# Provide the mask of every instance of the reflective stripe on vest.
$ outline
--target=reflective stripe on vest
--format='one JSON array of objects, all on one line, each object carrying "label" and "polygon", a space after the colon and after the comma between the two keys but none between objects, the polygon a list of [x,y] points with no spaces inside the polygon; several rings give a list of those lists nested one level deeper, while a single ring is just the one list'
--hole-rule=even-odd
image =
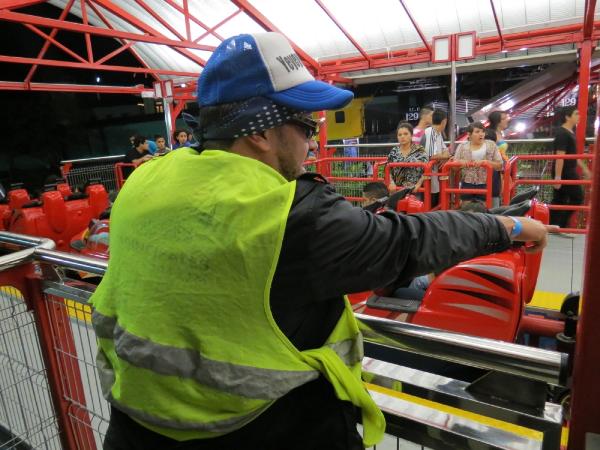
[{"label": "reflective stripe on vest", "polygon": [[[158,344],[129,333],[119,326],[114,318],[104,316],[96,311],[92,312],[92,321],[98,337],[114,340],[115,350],[118,356],[132,365],[166,375],[192,379],[204,385],[250,398],[273,400],[281,397],[292,389],[317,378],[318,374],[317,370],[304,372],[292,371],[285,371],[237,365],[225,362],[211,360],[203,356],[197,351]],[[349,339],[339,342],[327,344],[342,360],[346,365],[351,366],[362,361],[362,335],[358,334],[355,339]]]},{"label": "reflective stripe on vest", "polygon": [[194,422],[187,422],[179,420],[171,420],[155,416],[146,412],[130,407],[118,401],[113,397],[110,389],[115,381],[114,371],[106,359],[102,352],[99,352],[96,363],[98,371],[100,375],[101,387],[105,395],[106,400],[115,405],[123,412],[135,419],[157,426],[178,430],[190,430],[214,433],[220,433],[233,431],[242,427],[256,418],[270,406],[270,403],[263,408],[244,416],[236,416],[232,418],[204,423]]},{"label": "reflective stripe on vest", "polygon": [[[274,400],[281,397],[291,390],[318,377],[317,370],[300,372],[269,369],[240,365],[208,359],[196,350],[177,348],[172,346],[162,345],[129,333],[118,325],[114,319],[106,317],[94,310],[92,318],[98,337],[113,339],[116,353],[123,360],[134,366],[150,370],[159,374],[191,379],[203,385],[222,390],[238,395],[255,399]],[[349,354],[355,346],[347,343],[338,343]]]}]

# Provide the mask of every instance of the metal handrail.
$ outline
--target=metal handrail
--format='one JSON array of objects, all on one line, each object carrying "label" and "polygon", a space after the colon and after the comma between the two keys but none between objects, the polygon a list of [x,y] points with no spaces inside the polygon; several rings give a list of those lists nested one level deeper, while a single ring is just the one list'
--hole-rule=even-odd
[{"label": "metal handrail", "polygon": [[[380,344],[396,346],[403,350],[415,354],[437,358],[464,365],[507,373],[541,381],[555,385],[563,385],[567,375],[568,355],[562,353],[457,333],[361,314],[354,314],[357,318],[375,332],[364,331],[365,340]],[[382,342],[381,337],[386,338]]]},{"label": "metal handrail", "polygon": [[0,234],[0,242],[8,244],[20,246],[25,248],[16,252],[0,256],[0,272],[32,261],[35,259],[35,254],[36,250],[52,250],[56,247],[54,241],[46,238],[41,238],[35,237],[3,231]]},{"label": "metal handrail", "polygon": [[126,156],[123,154],[121,155],[115,155],[99,157],[83,158],[79,159],[67,160],[60,161],[60,164],[74,164],[78,163],[101,162],[109,162],[117,160],[121,160]]},{"label": "metal handrail", "polygon": [[108,267],[108,262],[105,260],[89,257],[76,255],[68,253],[40,248],[36,248],[34,251],[34,258],[38,261],[50,264],[58,265],[65,268],[80,271],[92,273],[98,275],[104,275]]}]

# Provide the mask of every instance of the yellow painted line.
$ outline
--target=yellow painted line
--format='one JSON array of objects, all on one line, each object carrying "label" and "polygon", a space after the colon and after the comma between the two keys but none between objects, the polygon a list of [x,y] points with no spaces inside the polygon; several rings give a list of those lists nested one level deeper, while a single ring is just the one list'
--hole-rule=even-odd
[{"label": "yellow painted line", "polygon": [[16,288],[12,286],[0,286],[0,292],[11,296],[21,300],[23,299],[23,297],[20,291]]},{"label": "yellow painted line", "polygon": [[482,424],[514,434],[538,441],[542,441],[544,434],[540,431],[534,430],[524,427],[460,409],[435,402],[391,389],[375,385],[369,383],[365,383],[366,387],[370,390],[386,395],[398,398],[405,401],[413,403],[446,413],[472,420]]},{"label": "yellow painted line", "polygon": [[65,302],[69,316],[70,316],[79,320],[84,321],[87,323],[91,323],[91,315],[92,311],[90,306],[82,304],[78,302],[72,301],[74,300],[65,299]]},{"label": "yellow painted line", "polygon": [[561,293],[553,292],[541,291],[535,290],[532,300],[528,305],[531,306],[548,309],[559,311],[561,307],[563,300],[567,293]]},{"label": "yellow painted line", "polygon": [[568,443],[568,437],[569,431],[568,427],[564,427],[562,428],[561,439],[561,448],[565,448],[566,450]]},{"label": "yellow painted line", "polygon": [[[85,322],[87,323],[91,323],[91,307],[69,299],[65,299],[65,305],[67,308],[67,312],[69,316]],[[18,299],[23,299],[21,292],[15,288],[11,286],[0,286],[0,293],[4,293]]]}]

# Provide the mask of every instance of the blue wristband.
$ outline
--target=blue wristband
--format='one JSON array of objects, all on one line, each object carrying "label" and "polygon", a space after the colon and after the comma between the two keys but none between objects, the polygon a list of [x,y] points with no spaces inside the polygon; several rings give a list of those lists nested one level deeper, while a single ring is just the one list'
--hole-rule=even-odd
[{"label": "blue wristband", "polygon": [[514,226],[510,234],[511,239],[512,238],[516,238],[521,234],[523,226],[521,220],[515,217],[509,216],[508,217],[514,222]]}]

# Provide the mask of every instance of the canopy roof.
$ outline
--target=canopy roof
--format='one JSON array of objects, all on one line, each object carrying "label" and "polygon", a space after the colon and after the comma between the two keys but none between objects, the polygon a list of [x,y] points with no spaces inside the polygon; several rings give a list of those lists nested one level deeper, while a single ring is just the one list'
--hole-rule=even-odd
[{"label": "canopy roof", "polygon": [[[595,0],[295,0],[54,0],[47,2],[63,10],[58,20],[25,13],[22,8],[43,2],[27,0],[0,0],[0,20],[19,22],[46,40],[44,47],[57,46],[65,53],[66,59],[61,61],[44,59],[46,51],[42,48],[37,58],[0,55],[0,62],[51,65],[68,68],[150,73],[157,80],[172,79],[186,84],[185,91],[192,92],[193,83],[215,46],[231,35],[269,30],[279,31],[288,37],[307,66],[318,78],[340,82],[367,82],[388,77],[399,78],[398,73],[408,69],[425,69],[433,73],[446,65],[432,63],[432,39],[437,36],[474,31],[476,35],[476,60],[528,58],[568,53],[575,58],[577,44],[585,39],[594,40],[600,36],[600,24],[594,21],[600,12]],[[87,55],[78,54],[59,42],[62,30],[79,33],[86,41]],[[94,36],[110,36],[120,41],[123,47],[107,55],[94,54]],[[0,89],[52,89],[36,81],[34,68],[22,82],[0,82]],[[131,51],[141,64],[136,69],[111,65],[111,58],[123,51]],[[113,86],[63,87],[68,90],[113,92],[115,87]],[[141,92],[149,86],[123,86],[124,91]],[[69,18],[74,16],[80,18],[79,23]]]}]

